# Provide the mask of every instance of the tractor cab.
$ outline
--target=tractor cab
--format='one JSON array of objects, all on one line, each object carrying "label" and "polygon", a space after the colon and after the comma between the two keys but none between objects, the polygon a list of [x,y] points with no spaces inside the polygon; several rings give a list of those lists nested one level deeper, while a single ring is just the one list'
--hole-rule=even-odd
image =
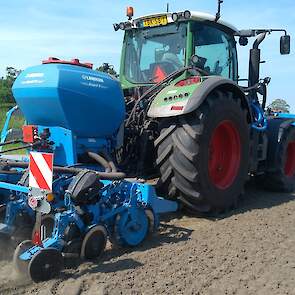
[{"label": "tractor cab", "polygon": [[[220,18],[222,0],[218,0],[218,9],[216,15],[185,10],[173,13],[168,12],[133,18],[133,8],[128,8],[127,12],[128,20],[114,25],[115,31],[121,30],[125,31],[121,58],[120,79],[126,104],[126,118],[124,126],[124,142],[119,159],[124,171],[135,171],[134,175],[159,175],[157,187],[161,196],[181,200],[183,205],[193,211],[210,212],[219,212],[235,204],[249,175],[270,175],[273,165],[289,172],[283,176],[277,174],[275,180],[283,184],[277,190],[295,189],[295,164],[291,170],[284,167],[285,161],[278,162],[271,155],[277,155],[276,149],[291,150],[295,139],[295,131],[289,131],[290,123],[286,123],[287,128],[285,141],[278,146],[277,135],[280,129],[280,121],[268,117],[266,113],[267,87],[271,78],[260,78],[261,54],[260,45],[266,37],[273,32],[283,33],[280,44],[280,54],[290,54],[290,37],[285,29],[259,29],[239,30]],[[248,38],[255,38],[249,53],[249,69],[247,78],[240,81],[238,71],[238,62],[236,44],[243,46],[248,45]],[[238,84],[242,81],[246,81],[246,87]],[[292,175],[289,179],[285,175]]]},{"label": "tractor cab", "polygon": [[204,13],[199,12],[183,11],[185,12],[157,14],[142,17],[118,24],[113,25],[116,31],[120,29],[125,31],[121,63],[120,78],[123,88],[131,88],[136,86],[157,83],[161,81],[175,71],[191,65],[191,57],[194,56],[198,58],[194,65],[211,75],[216,75],[233,80],[237,80],[238,73],[236,43],[234,37],[237,31],[235,27],[221,20],[216,21],[214,16]]}]

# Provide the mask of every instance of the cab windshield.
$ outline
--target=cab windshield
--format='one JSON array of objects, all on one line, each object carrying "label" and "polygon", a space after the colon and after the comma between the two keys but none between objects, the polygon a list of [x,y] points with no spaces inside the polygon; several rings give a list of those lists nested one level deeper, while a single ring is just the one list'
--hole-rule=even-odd
[{"label": "cab windshield", "polygon": [[133,83],[156,83],[161,81],[171,73],[185,66],[186,29],[187,25],[186,23],[181,23],[179,24],[170,24],[166,26],[157,27],[145,29],[127,31],[125,36],[126,48],[124,71],[127,80]]}]

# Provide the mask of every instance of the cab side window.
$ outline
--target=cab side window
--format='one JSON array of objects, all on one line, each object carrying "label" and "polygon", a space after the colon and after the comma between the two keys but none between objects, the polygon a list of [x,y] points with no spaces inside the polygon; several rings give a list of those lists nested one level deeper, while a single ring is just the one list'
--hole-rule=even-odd
[{"label": "cab side window", "polygon": [[193,28],[194,42],[194,53],[199,57],[202,62],[201,67],[212,75],[218,75],[227,78],[231,79],[236,80],[237,71],[236,58],[236,50],[235,46],[234,39],[226,33],[217,27],[212,26],[202,23],[195,23]]}]

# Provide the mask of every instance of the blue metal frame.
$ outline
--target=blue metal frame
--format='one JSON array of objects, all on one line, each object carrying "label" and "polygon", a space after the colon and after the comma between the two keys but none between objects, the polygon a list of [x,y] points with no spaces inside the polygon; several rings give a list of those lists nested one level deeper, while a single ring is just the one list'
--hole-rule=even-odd
[{"label": "blue metal frame", "polygon": [[3,182],[0,182],[0,188],[5,189],[12,191],[19,192],[27,194],[29,193],[29,189],[30,188],[19,185]]},{"label": "blue metal frame", "polygon": [[277,113],[277,115],[276,113],[277,117],[282,118],[291,119],[295,119],[295,114],[283,113]]},{"label": "blue metal frame", "polygon": [[[6,139],[9,132],[9,124],[12,116],[15,111],[18,110],[18,106],[15,106],[9,110],[6,114],[6,119],[3,127],[1,133],[1,137],[0,142],[3,143],[4,143]],[[0,147],[0,152],[2,149],[2,147]]]},{"label": "blue metal frame", "polygon": [[[76,224],[82,234],[83,235],[93,227],[99,224],[105,226],[109,235],[112,235],[115,228],[116,216],[119,214],[129,214],[131,220],[128,226],[134,225],[138,226],[138,213],[143,212],[138,210],[150,209],[154,213],[155,219],[155,227],[158,227],[158,213],[170,212],[178,210],[177,202],[168,201],[158,197],[155,193],[154,189],[151,185],[135,183],[126,181],[118,181],[112,182],[103,180],[104,186],[101,190],[100,197],[96,204],[88,205],[80,205],[81,209],[85,212],[93,214],[93,219],[90,225],[85,224],[79,214],[71,199],[71,195],[66,192],[64,199],[64,203],[67,208],[67,211],[55,214],[55,224],[54,231],[51,237],[43,241],[43,246],[34,246],[20,255],[18,259],[28,261],[41,250],[45,248],[54,248],[61,252],[65,244],[64,240],[64,232],[68,225],[72,223]],[[145,236],[146,231],[141,232],[139,229],[139,241],[144,233]]]},{"label": "blue metal frame", "polygon": [[[10,175],[6,174],[1,174],[1,171],[0,173],[0,206],[1,204],[5,204],[9,201],[8,200],[9,193],[11,190],[16,191],[15,188],[19,188],[20,187],[15,187],[15,185],[19,180],[21,177],[21,173],[19,174]],[[9,126],[11,119],[12,115],[20,108],[17,105],[13,107],[6,113],[6,117],[5,122],[0,135],[0,143],[4,143],[5,142],[10,131]],[[25,157],[15,156],[16,159],[22,161],[26,161]],[[10,159],[14,158],[12,155],[4,157]],[[3,147],[4,146],[0,146],[0,152],[2,151]],[[24,188],[20,188],[21,192]]]},{"label": "blue metal frame", "polygon": [[277,117],[279,118],[288,119],[294,119],[294,122],[291,122],[290,125],[294,127],[295,127],[295,114],[283,113],[277,113]]},{"label": "blue metal frame", "polygon": [[[54,154],[54,164],[60,166],[70,166],[75,165],[78,161],[78,156],[88,151],[98,152],[99,151],[110,151],[112,142],[111,138],[110,140],[95,138],[80,138],[75,135],[71,130],[60,127],[50,127],[50,136],[49,140],[54,142],[53,150]],[[40,132],[49,127],[44,126],[38,126],[39,133]]]},{"label": "blue metal frame", "polygon": [[[77,140],[72,131],[64,128],[58,127],[51,127],[50,130],[50,138],[54,143],[53,151],[54,153],[54,163],[55,165],[64,166],[69,166],[73,165],[77,163],[77,146],[76,142]],[[40,132],[41,132],[46,128],[48,127],[45,126],[38,126],[39,133]]]},{"label": "blue metal frame", "polygon": [[[19,174],[4,174],[0,172],[0,183],[12,184],[16,184],[20,179],[22,175],[21,171]],[[0,205],[6,204],[9,200],[10,191],[6,188],[0,188]]]},{"label": "blue metal frame", "polygon": [[268,126],[267,118],[266,118],[263,110],[261,106],[258,101],[252,101],[251,106],[254,119],[254,121],[251,126],[254,129],[261,132],[266,130]]},{"label": "blue metal frame", "polygon": [[[6,213],[4,223],[0,223],[0,234],[8,235],[12,235],[15,229],[14,223],[16,218],[20,213],[24,213],[31,217],[33,224],[35,219],[35,212],[28,204],[28,195],[31,191],[29,187],[2,182],[0,182],[0,188],[4,189],[10,192],[14,196],[13,199],[6,202]],[[63,186],[68,184],[72,180],[66,177],[62,176],[53,181],[53,188],[55,192],[55,198],[51,204],[53,212],[57,208],[63,207],[63,197],[64,193]]]},{"label": "blue metal frame", "polygon": [[150,185],[146,184],[136,184],[138,192],[138,200],[139,200],[147,205],[152,207],[153,211],[157,214],[165,213],[169,212],[173,212],[177,211],[178,207],[178,204],[174,201],[170,201],[160,197],[154,197],[156,196],[156,192],[154,187]]}]

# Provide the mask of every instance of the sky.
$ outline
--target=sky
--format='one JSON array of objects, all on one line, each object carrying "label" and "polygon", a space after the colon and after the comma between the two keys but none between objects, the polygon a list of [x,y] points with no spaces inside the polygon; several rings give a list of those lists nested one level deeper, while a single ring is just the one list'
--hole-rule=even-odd
[{"label": "sky", "polygon": [[[119,69],[123,31],[114,32],[112,24],[125,20],[126,6],[133,6],[135,10],[135,16],[140,16],[156,12],[166,12],[166,4],[169,2],[171,12],[189,10],[195,10],[215,14],[217,6],[217,0],[176,0],[154,1],[138,0],[134,1],[104,0],[20,0],[8,1],[0,0],[1,5],[0,24],[0,75],[3,76],[7,66],[12,66],[18,69],[24,69],[29,66],[38,64],[50,56],[66,59],[78,58],[82,61],[92,62],[96,67],[105,62],[109,62]],[[293,95],[295,56],[294,42],[295,38],[295,0],[289,0],[246,0],[242,1],[232,0],[225,0],[222,9],[222,19],[231,23],[239,29],[260,28],[285,28],[291,36],[291,54],[286,56],[280,56],[279,45],[280,33],[273,33],[262,44],[262,59],[266,61],[261,68],[261,77],[271,76],[272,80],[269,89],[269,102],[277,98],[284,98],[291,106],[291,110],[295,113],[295,99]],[[248,78],[248,58],[250,46],[239,48],[239,73],[241,78]]]}]

